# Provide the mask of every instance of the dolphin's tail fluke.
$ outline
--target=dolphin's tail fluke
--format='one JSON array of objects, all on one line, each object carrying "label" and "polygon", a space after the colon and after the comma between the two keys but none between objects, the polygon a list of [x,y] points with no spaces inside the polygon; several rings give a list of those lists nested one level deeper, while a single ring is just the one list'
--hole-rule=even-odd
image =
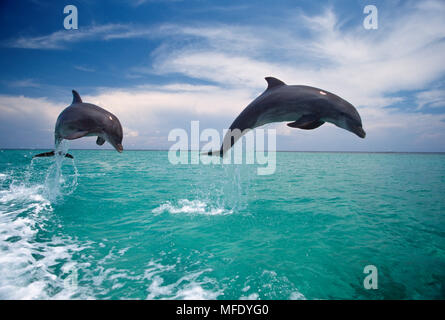
[{"label": "dolphin's tail fluke", "polygon": [[[55,151],[51,151],[49,152],[41,153],[33,156],[33,158],[40,157],[50,157],[55,156]],[[71,154],[67,153],[65,155],[66,158],[70,158],[72,159],[74,158]]]}]

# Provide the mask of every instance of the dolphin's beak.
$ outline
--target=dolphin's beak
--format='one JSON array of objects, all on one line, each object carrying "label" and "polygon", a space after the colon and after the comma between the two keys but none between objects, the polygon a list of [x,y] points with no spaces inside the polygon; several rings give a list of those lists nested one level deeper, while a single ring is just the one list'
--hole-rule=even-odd
[{"label": "dolphin's beak", "polygon": [[366,134],[366,133],[361,126],[359,127],[355,127],[353,131],[355,134],[361,138],[365,138]]},{"label": "dolphin's beak", "polygon": [[120,153],[124,152],[123,151],[123,147],[122,144],[117,144],[115,147],[116,150]]}]

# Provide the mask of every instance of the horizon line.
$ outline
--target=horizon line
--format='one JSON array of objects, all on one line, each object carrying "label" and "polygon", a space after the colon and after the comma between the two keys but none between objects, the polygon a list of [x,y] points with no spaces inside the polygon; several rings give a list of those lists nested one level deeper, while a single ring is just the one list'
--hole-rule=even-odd
[{"label": "horizon line", "polygon": [[[336,151],[330,151],[326,150],[322,151],[318,150],[277,150],[275,151],[269,151],[271,152],[306,153],[372,153],[395,154],[445,154],[445,151],[344,151],[340,150]],[[90,151],[114,151],[114,149],[104,149],[82,148],[73,148],[69,150]],[[52,148],[0,148],[0,150],[41,150],[50,149]],[[126,149],[123,151],[148,151],[152,152],[161,151],[170,151],[167,149]],[[202,150],[192,150],[188,149],[187,152],[196,151],[194,152],[199,152]],[[256,151],[257,152],[270,152],[264,150]]]}]

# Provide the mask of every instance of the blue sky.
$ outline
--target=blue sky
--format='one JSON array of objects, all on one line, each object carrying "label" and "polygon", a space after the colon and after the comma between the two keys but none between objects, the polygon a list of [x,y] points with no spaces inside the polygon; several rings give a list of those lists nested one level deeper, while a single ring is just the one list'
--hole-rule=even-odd
[{"label": "blue sky", "polygon": [[[291,129],[283,123],[268,126],[277,129],[277,145],[279,150],[350,151],[422,151],[445,152],[445,63],[445,3],[441,1],[261,1],[164,1],[160,0],[68,1],[21,0],[0,2],[0,148],[52,148],[53,132],[56,117],[72,100],[71,89],[78,90],[84,100],[108,109],[120,118],[125,131],[124,144],[125,149],[167,149],[172,143],[167,140],[169,130],[176,128],[189,129],[191,120],[200,120],[200,129],[215,128],[222,132],[248,103],[266,88],[264,76],[275,76],[289,84],[313,85],[335,93],[357,106],[368,136],[363,140],[350,133],[328,124],[311,131]],[[79,30],[63,29],[63,9],[68,3],[78,7]],[[362,24],[364,18],[363,7],[373,3],[378,9],[379,26],[377,30],[366,30]],[[70,142],[72,148],[96,148],[93,137]]]}]

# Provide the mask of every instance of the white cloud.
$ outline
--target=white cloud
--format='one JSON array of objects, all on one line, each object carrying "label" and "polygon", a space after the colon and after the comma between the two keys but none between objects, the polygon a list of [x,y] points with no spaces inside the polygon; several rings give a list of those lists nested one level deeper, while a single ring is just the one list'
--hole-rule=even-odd
[{"label": "white cloud", "polygon": [[[258,89],[263,88],[263,76],[272,75],[283,78],[286,82],[313,85],[338,93],[351,100],[355,105],[380,106],[394,102],[386,96],[402,90],[419,90],[445,73],[445,66],[442,62],[445,44],[442,40],[445,36],[445,4],[434,2],[417,3],[414,8],[405,10],[406,15],[396,16],[376,32],[366,30],[360,26],[354,29],[342,30],[341,25],[333,11],[328,10],[319,16],[308,17],[303,15],[289,21],[283,19],[281,27],[266,28],[222,26],[218,29],[201,27],[169,28],[173,35],[179,32],[197,37],[194,44],[178,49],[166,45],[155,57],[154,72],[165,73],[179,72],[191,77],[210,80],[222,85],[242,85]],[[304,22],[304,26],[311,34],[310,38],[302,38],[296,31],[294,35],[290,31],[295,20]]]},{"label": "white cloud", "polygon": [[153,3],[163,3],[176,2],[180,2],[183,0],[132,0],[130,1],[131,5],[132,5],[136,7],[140,6],[144,4]]},{"label": "white cloud", "polygon": [[93,68],[79,65],[80,66],[74,66],[74,68],[80,71],[87,72],[93,72],[97,71]]},{"label": "white cloud", "polygon": [[[247,91],[260,93],[265,87],[263,76],[273,75],[290,84],[307,84],[334,92],[356,105],[362,116],[365,128],[371,135],[386,132],[391,128],[407,132],[415,136],[437,136],[437,131],[441,137],[445,129],[444,116],[421,114],[388,107],[396,103],[406,102],[399,92],[403,90],[422,90],[445,74],[443,60],[445,29],[445,3],[430,1],[409,4],[385,22],[379,31],[369,31],[359,26],[345,30],[333,11],[328,9],[321,15],[312,17],[301,15],[288,21],[283,18],[281,26],[275,26],[269,30],[263,26],[259,28],[221,27],[185,27],[169,28],[174,36],[179,32],[197,37],[194,43],[178,49],[165,43],[163,48],[156,54],[152,72],[160,74],[180,73],[193,78],[209,80],[225,88],[243,88]],[[433,106],[442,106],[444,90],[436,90],[429,95],[419,94],[418,99]],[[302,21],[310,36],[290,32],[293,21]],[[293,132],[288,128],[284,132]]]},{"label": "white cloud", "polygon": [[47,147],[52,145],[54,140],[53,132],[56,119],[58,115],[63,109],[59,103],[43,98],[32,98],[21,96],[16,96],[0,95],[0,146],[12,148],[20,146],[32,148],[41,147]]},{"label": "white cloud", "polygon": [[[221,130],[228,127],[234,118],[253,98],[248,91],[234,88],[221,88],[213,86],[196,86],[178,83],[164,86],[146,86],[130,89],[104,89],[93,95],[81,95],[84,101],[94,103],[111,111],[119,118],[124,127],[124,148],[167,148],[172,144],[167,141],[168,131],[175,128],[189,129],[191,120],[200,120],[201,130],[210,127]],[[395,109],[367,107],[361,109],[362,116],[366,121],[365,126],[368,132],[367,139],[361,140],[347,132],[328,124],[310,132],[288,128],[285,124],[275,124],[270,126],[278,129],[278,144],[283,149],[312,150],[363,150],[421,151],[445,150],[445,134],[444,127],[445,115],[433,115],[414,113],[401,113]],[[54,125],[57,116],[70,101],[70,96],[63,102],[55,102],[40,98],[0,96],[1,127],[9,129],[10,136],[20,136],[20,132],[39,132],[40,141],[44,141],[47,148],[52,147]],[[81,139],[70,142],[72,147],[96,148],[95,143],[90,139]],[[37,141],[23,135],[23,139],[30,143]],[[34,147],[42,145],[40,144],[28,145]]]},{"label": "white cloud", "polygon": [[[186,83],[174,83],[162,86],[146,85],[121,89],[105,88],[92,95],[83,97],[84,101],[92,102],[109,109],[121,119],[127,133],[125,138],[130,145],[146,147],[167,146],[165,131],[178,126],[187,126],[190,120],[202,120],[205,125],[214,125],[221,129],[229,126],[231,121],[251,100],[266,88],[264,76],[275,76],[290,84],[304,84],[319,87],[338,94],[357,106],[368,134],[366,140],[359,140],[351,134],[327,124],[314,131],[306,132],[288,128],[283,124],[275,125],[286,139],[296,138],[288,144],[296,148],[310,149],[311,145],[329,146],[325,141],[334,146],[337,138],[339,148],[347,149],[362,148],[370,150],[392,150],[445,151],[445,115],[434,115],[394,108],[393,104],[403,105],[406,100],[400,91],[420,90],[414,102],[422,112],[425,106],[442,106],[445,96],[440,88],[428,89],[431,83],[444,76],[443,52],[445,52],[445,3],[437,1],[408,3],[391,16],[380,20],[379,29],[374,31],[365,30],[361,25],[346,29],[333,10],[326,10],[321,15],[282,17],[280,25],[245,26],[221,25],[206,25],[186,26],[167,24],[154,29],[117,25],[93,27],[67,39],[59,32],[45,36],[15,42],[23,47],[40,48],[63,48],[68,42],[100,38],[105,40],[140,37],[159,37],[163,43],[152,53],[153,65],[141,67],[138,72],[170,76],[178,74],[212,83],[211,85],[193,85]],[[35,103],[46,110],[54,110],[54,103],[36,98]],[[20,102],[0,100],[0,106],[10,103],[15,106]],[[27,101],[28,106],[35,102]]]},{"label": "white cloud", "polygon": [[89,27],[81,28],[77,30],[62,30],[54,32],[48,35],[38,36],[25,36],[6,42],[6,46],[15,48],[34,49],[48,49],[52,50],[57,49],[62,49],[66,48],[67,44],[83,41],[99,39],[107,40],[112,35],[122,34],[127,32],[131,26],[116,24],[108,24],[104,25],[94,25]]},{"label": "white cloud", "polygon": [[419,110],[425,107],[436,108],[441,107],[445,107],[445,90],[432,89],[434,90],[429,90],[421,92],[416,95],[417,105],[417,109]]},{"label": "white cloud", "polygon": [[57,116],[61,109],[56,103],[49,100],[45,98],[32,98],[21,96],[14,96],[0,95],[0,110],[3,118],[17,119],[18,117],[25,118],[31,118],[35,119],[37,114],[43,119],[55,122]]},{"label": "white cloud", "polygon": [[24,80],[19,80],[10,82],[9,85],[9,86],[13,87],[28,88],[36,88],[40,87],[40,85],[37,80],[33,79],[22,79]]},{"label": "white cloud", "polygon": [[[84,95],[80,91],[83,101],[96,104],[115,114],[120,120],[124,128],[124,144],[133,148],[166,148],[169,144],[166,138],[170,129],[179,128],[189,128],[191,120],[201,120],[203,127],[213,127],[222,119],[227,119],[221,124],[221,129],[231,118],[235,117],[239,110],[239,103],[246,105],[252,97],[242,90],[224,89],[212,86],[198,86],[178,83],[161,86],[153,86],[147,85],[129,89],[103,89],[93,95]],[[66,101],[50,101],[45,98],[36,98],[8,96],[0,96],[0,126],[7,132],[0,146],[11,146],[15,141],[5,141],[20,136],[21,142],[30,148],[37,145],[27,145],[27,138],[22,133],[31,131],[40,133],[33,138],[39,136],[46,148],[52,147],[54,126],[58,115],[72,101],[68,91]],[[82,147],[95,148],[94,142],[89,139],[81,139],[69,143],[74,147]],[[41,142],[36,146],[42,146]]]}]

